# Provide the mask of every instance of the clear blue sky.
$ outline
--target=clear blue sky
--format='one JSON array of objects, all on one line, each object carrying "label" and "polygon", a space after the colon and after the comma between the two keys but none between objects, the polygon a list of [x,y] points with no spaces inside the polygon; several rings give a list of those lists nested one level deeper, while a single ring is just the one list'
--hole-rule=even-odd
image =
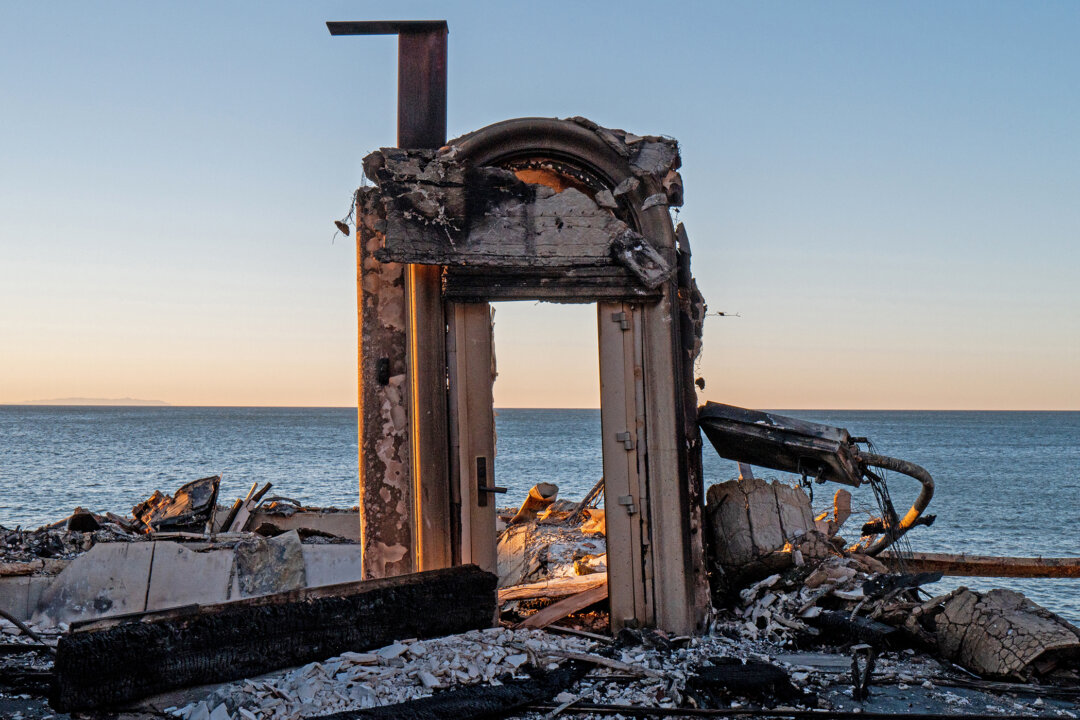
[{"label": "clear blue sky", "polygon": [[[0,17],[0,403],[54,397],[138,397],[193,404],[352,404],[355,392],[355,266],[350,239],[331,240],[332,220],[344,216],[366,152],[394,142],[396,44],[391,38],[330,38],[324,20],[445,17],[449,22],[449,133],[453,136],[508,117],[584,115],[602,124],[680,139],[695,273],[711,308],[742,316],[708,319],[701,372],[709,382],[703,398],[759,407],[1080,408],[1080,2],[706,2],[547,2],[3,3]],[[596,363],[591,310],[513,305],[499,308],[497,404],[594,405]]]}]

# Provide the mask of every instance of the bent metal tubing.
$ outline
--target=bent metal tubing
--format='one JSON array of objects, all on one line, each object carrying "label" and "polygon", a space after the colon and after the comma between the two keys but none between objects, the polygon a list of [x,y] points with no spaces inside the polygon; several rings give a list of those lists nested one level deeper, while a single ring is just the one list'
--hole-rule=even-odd
[{"label": "bent metal tubing", "polygon": [[891,457],[869,453],[860,452],[860,458],[865,465],[898,472],[918,480],[922,485],[920,492],[912,506],[897,526],[887,529],[881,538],[870,545],[864,552],[868,555],[875,556],[892,544],[914,526],[932,498],[934,491],[934,482],[929,472],[917,464]]}]

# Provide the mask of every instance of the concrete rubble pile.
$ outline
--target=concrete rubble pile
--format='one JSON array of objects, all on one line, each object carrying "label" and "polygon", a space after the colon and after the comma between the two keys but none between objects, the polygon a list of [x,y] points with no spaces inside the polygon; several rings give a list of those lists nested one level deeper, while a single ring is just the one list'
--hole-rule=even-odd
[{"label": "concrete rubble pile", "polygon": [[717,605],[732,604],[732,618],[721,626],[730,634],[786,645],[838,639],[884,646],[912,645],[989,679],[1027,682],[1052,678],[1072,682],[1079,681],[1080,629],[1009,589],[978,593],[962,587],[944,595],[932,597],[920,587],[940,580],[941,573],[897,573],[877,559],[858,552],[861,542],[849,547],[837,534],[850,512],[850,497],[844,489],[836,493],[833,512],[812,517],[808,498],[800,489],[752,478],[715,485],[708,492]]}]

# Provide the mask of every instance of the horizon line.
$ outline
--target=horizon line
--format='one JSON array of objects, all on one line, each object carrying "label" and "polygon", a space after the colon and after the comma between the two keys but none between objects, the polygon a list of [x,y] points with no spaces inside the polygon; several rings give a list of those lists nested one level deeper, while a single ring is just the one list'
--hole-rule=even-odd
[{"label": "horizon line", "polygon": [[[126,404],[122,403],[54,403],[30,401],[28,402],[0,402],[0,407],[77,408],[132,408],[155,409],[178,408],[216,409],[359,409],[354,405],[225,405],[203,404],[179,404],[162,402]],[[949,408],[872,408],[836,407],[832,408],[818,407],[785,407],[781,408],[751,408],[767,412],[928,412],[1007,412],[1011,413],[1026,412],[1060,413],[1080,412],[1080,408],[1070,409],[1023,408],[1019,409]],[[520,406],[499,406],[492,409],[497,410],[600,410],[600,406],[550,407]]]}]

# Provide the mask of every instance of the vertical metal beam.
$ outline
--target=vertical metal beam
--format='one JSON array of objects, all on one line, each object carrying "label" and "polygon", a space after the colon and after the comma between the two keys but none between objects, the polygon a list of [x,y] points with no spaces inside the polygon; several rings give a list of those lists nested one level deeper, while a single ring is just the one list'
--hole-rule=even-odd
[{"label": "vertical metal beam", "polygon": [[420,32],[399,33],[398,67],[398,148],[440,148],[446,141],[447,71],[447,27]]},{"label": "vertical metal beam", "polygon": [[[408,265],[406,275],[406,300],[409,309],[407,343],[409,362],[412,465],[416,570],[425,570],[450,566],[451,560],[446,375],[446,314],[441,289],[441,266]],[[398,146],[406,148],[440,148],[446,141],[447,69],[447,27],[423,31],[399,33],[398,70]]]},{"label": "vertical metal beam", "polygon": [[[391,269],[379,267],[358,233],[358,298],[360,322],[359,361],[360,494],[364,564],[372,577],[383,567],[386,575],[443,567],[451,565],[450,508],[446,401],[445,310],[441,294],[441,267],[404,266],[404,283],[378,282]],[[440,148],[446,141],[447,24],[441,21],[327,22],[331,35],[395,34],[399,35],[397,145],[406,148]],[[385,408],[385,378],[377,378],[378,357],[387,364],[405,363],[400,393],[406,418],[394,417],[404,425],[389,424],[380,415]],[[401,461],[401,473],[378,472],[381,464],[366,463],[386,448],[392,442],[394,467]],[[373,309],[404,309],[404,323],[386,322]],[[375,559],[389,546],[405,555],[391,563]],[[381,341],[371,337],[372,330],[381,330]]]}]

